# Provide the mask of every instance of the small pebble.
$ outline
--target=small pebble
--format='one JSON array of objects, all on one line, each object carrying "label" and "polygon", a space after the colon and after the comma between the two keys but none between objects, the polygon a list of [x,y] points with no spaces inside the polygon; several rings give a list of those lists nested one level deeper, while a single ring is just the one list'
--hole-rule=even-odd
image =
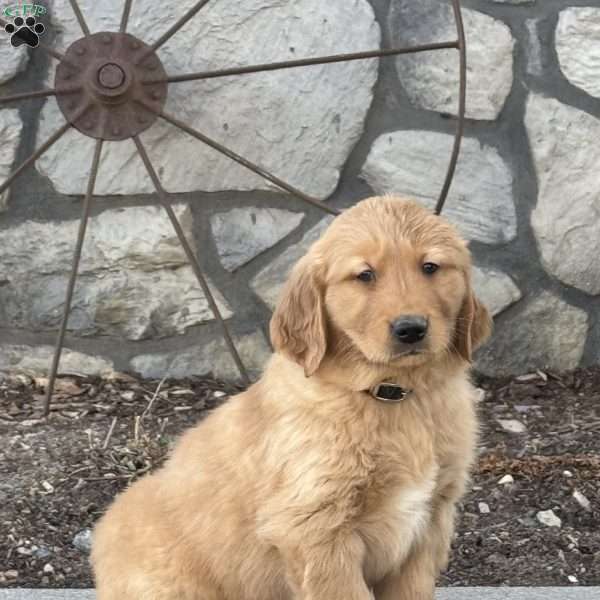
[{"label": "small pebble", "polygon": [[478,505],[479,510],[481,514],[489,514],[490,512],[490,508],[488,504],[484,502],[479,502]]},{"label": "small pebble", "polygon": [[569,582],[572,583],[578,583],[578,581],[577,577],[573,575],[569,575],[568,578]]},{"label": "small pebble", "polygon": [[498,481],[499,486],[500,485],[509,485],[514,483],[514,478],[509,474],[507,474]]},{"label": "small pebble", "polygon": [[584,494],[577,490],[576,489],[573,493],[573,497],[579,504],[579,505],[587,511],[591,511],[591,504],[590,502]]},{"label": "small pebble", "polygon": [[497,421],[502,428],[506,431],[510,433],[515,433],[517,434],[526,432],[526,428],[524,424],[517,420],[513,419],[498,419]]},{"label": "small pebble", "polygon": [[529,374],[522,375],[515,377],[515,381],[520,383],[524,383],[537,380],[539,377],[538,373],[531,373]]},{"label": "small pebble", "polygon": [[538,521],[543,524],[549,527],[555,527],[559,528],[562,526],[562,522],[560,518],[551,510],[544,511],[539,511],[536,516]]},{"label": "small pebble", "polygon": [[572,478],[573,477],[573,473],[571,471],[567,470],[566,470],[562,472],[562,475],[568,478]]},{"label": "small pebble", "polygon": [[213,394],[213,395],[215,398],[219,398],[223,397],[227,395],[225,392],[221,391],[215,391]]},{"label": "small pebble", "polygon": [[19,575],[19,572],[16,570],[8,570],[4,572],[4,577],[5,575],[6,579],[17,579]]},{"label": "small pebble", "polygon": [[46,563],[43,568],[43,572],[47,574],[51,574],[54,573],[54,569],[52,565],[50,563]]},{"label": "small pebble", "polygon": [[559,559],[568,566],[568,564],[565,558],[565,555],[563,551],[559,549],[558,554]]},{"label": "small pebble", "polygon": [[91,551],[92,535],[91,530],[88,528],[79,532],[74,536],[73,541],[73,545],[79,550],[83,552],[89,553]]},{"label": "small pebble", "polygon": [[47,548],[43,547],[38,547],[40,548],[35,549],[33,553],[36,558],[41,559],[47,558],[47,557],[51,555],[51,553]]}]

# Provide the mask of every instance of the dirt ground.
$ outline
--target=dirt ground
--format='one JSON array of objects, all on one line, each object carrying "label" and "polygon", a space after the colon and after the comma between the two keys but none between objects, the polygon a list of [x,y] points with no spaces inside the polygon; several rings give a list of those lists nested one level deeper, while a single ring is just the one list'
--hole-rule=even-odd
[{"label": "dirt ground", "polygon": [[[176,436],[237,390],[232,386],[207,379],[176,381],[142,381],[120,374],[108,379],[69,377],[59,379],[49,421],[40,418],[46,380],[15,376],[0,381],[0,587],[90,587],[92,582],[88,561],[89,530],[116,493],[131,481],[160,464]],[[441,578],[440,585],[600,585],[600,367],[561,375],[540,372],[508,380],[478,380],[483,391],[480,406],[482,429],[480,455],[470,492],[462,503],[450,568]]]}]

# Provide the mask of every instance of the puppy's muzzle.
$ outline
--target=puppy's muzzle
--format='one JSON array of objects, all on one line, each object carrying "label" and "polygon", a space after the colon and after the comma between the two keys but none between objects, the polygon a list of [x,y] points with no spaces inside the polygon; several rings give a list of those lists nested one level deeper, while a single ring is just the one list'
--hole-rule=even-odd
[{"label": "puppy's muzzle", "polygon": [[425,317],[418,315],[403,315],[394,320],[390,326],[392,337],[398,342],[411,345],[420,342],[426,337],[428,328],[428,322]]}]

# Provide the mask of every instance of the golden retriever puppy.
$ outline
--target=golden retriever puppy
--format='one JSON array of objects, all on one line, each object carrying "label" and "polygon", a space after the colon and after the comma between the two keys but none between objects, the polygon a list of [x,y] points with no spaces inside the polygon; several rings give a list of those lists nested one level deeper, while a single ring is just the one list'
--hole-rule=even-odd
[{"label": "golden retriever puppy", "polygon": [[416,203],[393,197],[368,198],[340,215],[293,269],[271,322],[271,337],[276,350],[259,382],[224,404],[182,437],[164,468],[140,480],[119,496],[95,528],[92,558],[99,600],[421,600],[433,600],[436,575],[445,566],[453,530],[455,504],[463,493],[474,454],[477,432],[473,389],[467,376],[473,351],[490,333],[490,318],[470,287],[470,254],[454,228]]}]

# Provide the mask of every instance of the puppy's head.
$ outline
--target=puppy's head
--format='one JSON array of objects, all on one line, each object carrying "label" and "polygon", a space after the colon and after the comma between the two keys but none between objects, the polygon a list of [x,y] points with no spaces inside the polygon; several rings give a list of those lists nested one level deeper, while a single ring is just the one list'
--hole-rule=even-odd
[{"label": "puppy's head", "polygon": [[491,330],[491,320],[486,309],[474,296],[470,282],[471,260],[466,244],[451,225],[414,202],[392,197],[381,197],[363,201],[339,216],[324,235],[296,265],[286,285],[271,323],[271,336],[275,349],[303,366],[307,375],[314,374],[327,352],[352,354],[371,364],[402,367],[420,365],[453,354],[469,362],[475,348],[486,339]]}]

